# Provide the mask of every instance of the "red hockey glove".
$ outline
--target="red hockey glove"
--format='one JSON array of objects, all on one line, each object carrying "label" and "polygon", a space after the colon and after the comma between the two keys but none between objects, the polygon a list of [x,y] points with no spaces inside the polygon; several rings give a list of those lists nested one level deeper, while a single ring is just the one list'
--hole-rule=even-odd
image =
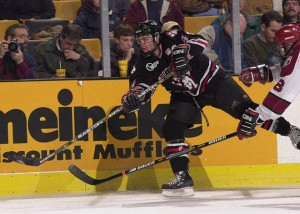
[{"label": "red hockey glove", "polygon": [[253,82],[257,82],[258,81],[263,84],[265,84],[269,79],[269,67],[266,65],[264,64],[256,66],[247,68],[242,70],[239,76],[239,80],[243,82],[247,87],[249,87],[251,86]]},{"label": "red hockey glove", "polygon": [[237,129],[237,135],[240,140],[242,140],[245,138],[247,138],[255,136],[257,133],[257,131],[255,129],[257,122],[259,118],[259,113],[250,108],[249,108],[247,109],[246,109],[242,116]]},{"label": "red hockey glove", "polygon": [[179,44],[179,45],[175,47],[172,51],[172,68],[174,75],[174,77],[180,78],[189,71],[191,70],[191,66],[189,64],[188,53],[189,55],[190,46],[187,44]]}]

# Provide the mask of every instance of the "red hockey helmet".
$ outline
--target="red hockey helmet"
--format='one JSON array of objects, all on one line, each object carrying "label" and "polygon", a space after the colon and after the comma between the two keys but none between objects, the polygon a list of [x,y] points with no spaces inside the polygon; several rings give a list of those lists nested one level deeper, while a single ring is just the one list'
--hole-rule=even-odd
[{"label": "red hockey helmet", "polygon": [[291,24],[288,24],[283,26],[275,33],[274,42],[280,44],[290,43],[294,43],[296,41],[300,39],[300,25],[295,23]]},{"label": "red hockey helmet", "polygon": [[283,26],[276,32],[274,37],[274,41],[277,45],[277,48],[279,53],[282,57],[286,57],[292,53],[296,45],[300,39],[300,25],[295,23],[291,24],[288,24]]}]

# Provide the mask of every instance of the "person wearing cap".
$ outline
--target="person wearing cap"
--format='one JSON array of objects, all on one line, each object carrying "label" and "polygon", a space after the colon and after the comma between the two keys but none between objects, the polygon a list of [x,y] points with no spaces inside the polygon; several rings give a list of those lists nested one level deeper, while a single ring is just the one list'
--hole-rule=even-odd
[{"label": "person wearing cap", "polygon": [[282,1],[283,19],[283,25],[289,24],[292,23],[300,23],[299,12],[300,14],[300,0],[284,0]]},{"label": "person wearing cap", "polygon": [[[225,70],[232,72],[233,68],[233,55],[232,57],[233,47],[232,41],[233,35],[233,24],[232,13],[226,17],[226,18],[222,24],[218,24],[210,25],[206,26],[199,31],[198,34],[204,37],[208,43],[208,47],[204,50],[204,54],[213,62],[220,67]],[[240,13],[240,34],[242,35],[245,31],[247,23],[244,16]],[[245,57],[243,47],[241,46],[241,68],[249,67]],[[240,37],[241,44],[243,43],[243,36]]]}]

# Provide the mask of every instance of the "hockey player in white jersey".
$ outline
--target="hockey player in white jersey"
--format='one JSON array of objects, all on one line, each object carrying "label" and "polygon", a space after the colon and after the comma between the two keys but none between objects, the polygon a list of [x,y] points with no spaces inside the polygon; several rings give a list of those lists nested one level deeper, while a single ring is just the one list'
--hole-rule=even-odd
[{"label": "hockey player in white jersey", "polygon": [[[299,93],[300,91],[300,25],[295,23],[293,24],[284,25],[281,29],[276,32],[274,39],[280,53],[285,59],[283,63],[274,65],[275,66],[270,67],[265,64],[243,69],[238,78],[247,86],[250,87],[253,82],[259,82],[264,84],[267,82],[276,82],[276,85],[271,89],[261,105],[253,110],[253,114],[260,115],[257,121],[257,125],[266,125],[265,121],[273,121],[266,127],[262,127],[271,130],[276,129],[278,122],[281,121],[281,116],[290,105]],[[300,129],[288,123],[282,131],[282,132],[289,136],[295,148],[300,149]]]}]

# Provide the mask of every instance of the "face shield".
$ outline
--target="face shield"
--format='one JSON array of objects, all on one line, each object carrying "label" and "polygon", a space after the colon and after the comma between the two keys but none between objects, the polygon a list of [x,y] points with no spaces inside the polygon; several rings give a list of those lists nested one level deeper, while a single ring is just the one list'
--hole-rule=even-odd
[{"label": "face shield", "polygon": [[160,26],[154,21],[148,20],[149,21],[142,22],[138,25],[135,31],[135,37],[138,44],[144,57],[147,58],[153,55],[157,49],[159,45],[160,40],[159,42],[160,33],[159,35],[160,30]]}]

